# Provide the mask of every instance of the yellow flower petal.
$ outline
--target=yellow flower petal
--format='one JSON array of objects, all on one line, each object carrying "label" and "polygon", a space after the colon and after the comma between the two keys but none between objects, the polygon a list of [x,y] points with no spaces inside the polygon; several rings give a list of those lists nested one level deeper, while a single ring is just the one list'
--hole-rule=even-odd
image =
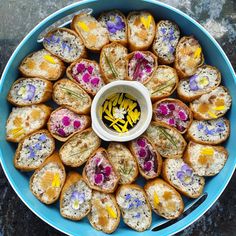
[{"label": "yellow flower petal", "polygon": [[107,115],[108,116],[112,119],[114,119],[109,110],[106,109],[105,112]]},{"label": "yellow flower petal", "polygon": [[117,132],[121,133],[122,132],[120,128],[116,125],[113,125],[113,127]]},{"label": "yellow flower petal", "polygon": [[208,155],[213,156],[214,152],[214,149],[211,147],[206,147],[201,149],[201,154],[204,155]]},{"label": "yellow flower petal", "polygon": [[158,208],[157,207],[159,203],[160,202],[157,194],[155,190],[153,198],[154,208]]},{"label": "yellow flower petal", "polygon": [[99,115],[102,120],[103,108],[103,107],[100,107],[99,111]]},{"label": "yellow flower petal", "polygon": [[52,187],[60,187],[60,182],[61,184],[60,180],[60,176],[59,173],[55,173],[53,179],[52,183]]},{"label": "yellow flower petal", "polygon": [[116,219],[117,218],[117,214],[116,213],[112,208],[113,207],[111,207],[107,205],[106,204],[106,209],[108,213],[111,218]]},{"label": "yellow flower petal", "polygon": [[85,22],[81,21],[80,20],[77,24],[81,29],[87,32],[89,31],[89,28]]},{"label": "yellow flower petal", "polygon": [[226,109],[226,107],[224,106],[219,106],[212,108],[217,111],[221,111]]},{"label": "yellow flower petal", "polygon": [[217,115],[210,111],[208,111],[208,114],[213,118],[218,118]]},{"label": "yellow flower petal", "polygon": [[132,127],[133,127],[133,123],[131,118],[128,114],[127,116],[127,120]]},{"label": "yellow flower petal", "polygon": [[151,19],[151,15],[146,16],[148,17],[143,17],[142,15],[141,20],[142,23],[148,31],[149,27],[150,29]]},{"label": "yellow flower petal", "polygon": [[107,100],[104,104],[103,110],[104,112],[107,108],[109,103]]},{"label": "yellow flower petal", "polygon": [[46,54],[45,56],[44,54],[44,59],[49,62],[53,64],[57,64],[56,63],[53,57],[48,54]]},{"label": "yellow flower petal", "polygon": [[118,104],[120,105],[122,103],[123,99],[123,94],[122,92],[118,100]]},{"label": "yellow flower petal", "polygon": [[202,51],[200,47],[199,47],[195,50],[194,54],[194,58],[199,58],[201,54]]},{"label": "yellow flower petal", "polygon": [[112,122],[115,120],[113,119],[108,116],[104,116],[105,119]]}]

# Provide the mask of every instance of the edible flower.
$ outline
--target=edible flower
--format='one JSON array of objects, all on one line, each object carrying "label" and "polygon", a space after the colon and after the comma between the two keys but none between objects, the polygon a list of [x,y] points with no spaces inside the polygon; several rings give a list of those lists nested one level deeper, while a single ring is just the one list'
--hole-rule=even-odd
[{"label": "edible flower", "polygon": [[192,183],[193,181],[193,172],[191,168],[186,164],[185,164],[181,167],[181,171],[178,171],[176,175],[177,175],[177,177],[181,182],[184,185],[188,185]]},{"label": "edible flower", "polygon": [[190,79],[189,84],[190,88],[192,91],[196,91],[201,89],[201,90],[208,86],[209,85],[209,81],[208,77],[202,77],[195,74],[196,75],[193,75]]},{"label": "edible flower", "polygon": [[71,205],[73,209],[78,210],[81,203],[82,204],[85,200],[85,194],[77,191],[77,190],[73,192],[70,199],[71,201]]},{"label": "edible flower", "polygon": [[111,17],[109,21],[107,21],[106,25],[107,23],[107,27],[108,31],[112,34],[114,34],[118,31],[120,31],[124,29],[125,28],[125,24],[120,16],[116,16],[115,15],[111,16]]},{"label": "edible flower", "polygon": [[30,84],[26,84],[26,85],[21,86],[18,91],[17,94],[23,98],[21,99],[27,100],[31,100],[35,95],[36,87],[34,85]]}]

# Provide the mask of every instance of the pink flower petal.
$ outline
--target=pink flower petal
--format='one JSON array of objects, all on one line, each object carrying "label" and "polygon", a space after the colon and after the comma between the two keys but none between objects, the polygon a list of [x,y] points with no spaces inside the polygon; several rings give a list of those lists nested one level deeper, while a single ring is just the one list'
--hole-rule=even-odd
[{"label": "pink flower petal", "polygon": [[146,171],[150,171],[151,170],[153,165],[152,161],[147,161],[144,165],[144,170]]},{"label": "pink flower petal", "polygon": [[75,120],[74,123],[74,128],[77,129],[81,126],[81,122],[79,120]]},{"label": "pink flower petal", "polygon": [[94,177],[95,184],[100,185],[103,183],[104,179],[104,175],[100,173],[101,174],[96,174]]},{"label": "pink flower petal", "polygon": [[176,123],[174,118],[170,118],[168,122],[170,126],[171,125],[175,125],[175,123]]},{"label": "pink flower petal", "polygon": [[167,106],[168,105],[162,104],[161,103],[158,110],[160,114],[164,115],[164,116],[169,114],[169,110]]},{"label": "pink flower petal", "polygon": [[142,148],[138,151],[138,155],[142,158],[146,156],[147,154],[146,150],[143,148]]},{"label": "pink flower petal", "polygon": [[150,65],[147,65],[145,69],[147,73],[151,73],[152,69]]},{"label": "pink flower petal", "polygon": [[175,105],[172,103],[171,103],[167,105],[168,107],[171,111],[175,110]]},{"label": "pink flower petal", "polygon": [[62,124],[65,126],[69,126],[70,124],[70,118],[68,116],[64,116],[62,119]]},{"label": "pink flower petal", "polygon": [[87,69],[88,73],[91,75],[93,73],[93,69],[95,69],[91,66],[90,65]]},{"label": "pink flower petal", "polygon": [[137,141],[138,146],[143,147],[145,147],[146,144],[146,140],[143,138],[139,138]]},{"label": "pink flower petal", "polygon": [[106,166],[103,171],[104,171],[104,175],[107,176],[109,176],[111,174],[111,170],[112,170],[111,166]]},{"label": "pink flower petal", "polygon": [[66,136],[65,131],[61,128],[60,127],[57,131],[59,135],[63,137]]},{"label": "pink flower petal", "polygon": [[82,78],[82,80],[86,83],[88,83],[90,80],[90,74],[86,73],[85,73]]},{"label": "pink flower petal", "polygon": [[91,80],[91,84],[94,86],[97,86],[99,83],[100,79],[97,77],[96,77]]},{"label": "pink flower petal", "polygon": [[183,121],[185,121],[189,118],[188,117],[185,111],[181,110],[180,110],[178,114],[180,119]]},{"label": "pink flower petal", "polygon": [[136,57],[134,58],[138,60],[143,58],[143,56],[140,52],[136,52],[138,53],[135,53],[134,57]]},{"label": "pink flower petal", "polygon": [[77,71],[78,73],[82,73],[85,69],[85,65],[81,63],[80,62],[77,66]]}]

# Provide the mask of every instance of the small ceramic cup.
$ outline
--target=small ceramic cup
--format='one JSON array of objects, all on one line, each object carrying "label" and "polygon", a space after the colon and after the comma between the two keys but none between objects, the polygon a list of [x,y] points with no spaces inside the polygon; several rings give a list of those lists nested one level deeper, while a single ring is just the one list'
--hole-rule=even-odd
[{"label": "small ceramic cup", "polygon": [[[124,81],[120,80],[120,81],[111,82],[100,89],[96,95],[93,100],[91,109],[92,127],[95,132],[99,137],[105,141],[109,141],[124,142],[132,140],[136,138],[145,132],[151,121],[152,117],[152,105],[150,97],[149,92],[145,86],[138,82],[132,81]],[[127,132],[123,133],[119,133],[110,129],[105,125],[100,117],[99,113],[99,109],[102,105],[106,99],[106,98],[115,93],[127,93],[131,95],[136,98],[141,110],[140,119],[134,127]]]}]

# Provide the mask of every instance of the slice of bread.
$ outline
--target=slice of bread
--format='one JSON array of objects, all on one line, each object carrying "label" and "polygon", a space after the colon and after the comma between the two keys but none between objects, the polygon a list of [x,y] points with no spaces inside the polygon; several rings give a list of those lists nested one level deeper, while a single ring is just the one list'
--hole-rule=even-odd
[{"label": "slice of bread", "polygon": [[127,23],[126,18],[124,14],[118,10],[112,10],[110,11],[109,11],[102,13],[98,19],[98,20],[105,29],[106,27],[109,34],[109,38],[110,42],[115,42],[123,44],[125,47],[127,44],[127,37],[128,39],[127,30]]},{"label": "slice of bread", "polygon": [[80,174],[70,171],[67,176],[66,180],[61,192],[60,199],[60,212],[62,216],[68,219],[74,220],[78,221],[85,217],[90,211],[91,210],[91,206],[92,190],[90,189],[82,178]]},{"label": "slice of bread", "polygon": [[19,70],[23,76],[28,77],[36,77],[49,80],[56,80],[63,76],[63,75],[65,71],[65,66],[63,62],[60,59],[53,55],[51,53],[44,49],[37,51],[30,54],[22,61],[19,67]]},{"label": "slice of bread", "polygon": [[84,13],[82,13],[75,16],[74,17],[71,24],[71,28],[77,32],[81,38],[86,48],[88,48],[88,49],[96,52],[100,51],[103,46],[109,43],[109,34],[106,27],[105,27],[92,16],[92,15]]},{"label": "slice of bread", "polygon": [[108,158],[108,154],[104,148],[99,148],[92,154],[86,163],[86,164],[83,170],[83,177],[87,183],[92,189],[107,193],[111,193],[114,192],[120,179],[120,177],[118,173],[111,162],[110,162]]},{"label": "slice of bread", "polygon": [[158,152],[156,151],[155,147],[151,142],[146,136],[143,135],[132,141],[129,143],[129,147],[132,153],[135,157],[138,164],[140,174],[146,179],[152,179],[160,175],[162,166],[162,158]]},{"label": "slice of bread", "polygon": [[191,124],[193,119],[193,117],[192,112],[188,106],[181,101],[177,99],[169,98],[165,98],[153,104],[153,120],[165,123],[166,124],[177,129],[181,134],[185,133]]},{"label": "slice of bread", "polygon": [[73,111],[78,114],[88,114],[90,111],[92,101],[90,96],[76,83],[68,79],[61,79],[54,84],[52,97],[53,99],[58,105],[63,106]]},{"label": "slice of bread", "polygon": [[46,204],[51,204],[55,202],[59,198],[61,190],[64,184],[66,177],[66,173],[63,164],[62,164],[58,154],[56,152],[46,160],[41,167],[38,168],[33,174],[30,179],[30,189],[37,199]]},{"label": "slice of bread", "polygon": [[151,78],[145,85],[148,90],[149,90],[151,99],[154,102],[158,100],[163,98],[168,97],[174,92],[178,84],[178,75],[175,69],[169,66],[163,65],[159,65],[155,71],[154,72]]},{"label": "slice of bread", "polygon": [[146,193],[151,206],[154,212],[160,216],[165,218],[168,219],[175,219],[179,217],[183,212],[184,208],[184,203],[182,198],[180,194],[170,185],[166,182],[159,178],[154,179],[156,180],[151,180],[146,183],[144,187],[144,189]]},{"label": "slice of bread", "polygon": [[207,144],[214,145],[219,144],[223,142],[229,137],[230,133],[230,125],[229,121],[225,118],[221,118],[217,119],[204,121],[193,120],[193,121],[187,132],[186,138],[190,140],[201,144]]},{"label": "slice of bread", "polygon": [[157,67],[157,58],[154,54],[149,51],[135,51],[127,55],[126,62],[126,69],[127,73],[126,78],[129,80],[141,82],[143,84],[145,84],[150,80],[154,73]]},{"label": "slice of bread", "polygon": [[86,57],[86,50],[84,45],[81,39],[77,34],[77,33],[72,30],[65,28],[57,28],[47,33],[45,37],[44,38],[43,45],[45,49],[46,49],[54,55],[58,57],[62,60],[67,63],[71,63],[80,58],[85,57]]},{"label": "slice of bread", "polygon": [[67,77],[75,81],[88,93],[93,96],[95,96],[102,86],[104,86],[104,82],[102,74],[99,65],[96,61],[84,59],[79,59],[79,60],[71,64],[67,69],[66,74],[67,72]]},{"label": "slice of bread", "polygon": [[147,50],[151,45],[155,36],[156,25],[153,17],[149,12],[145,11],[132,11],[134,12],[130,12],[127,18],[128,30],[128,40],[129,48],[131,51],[140,50]]},{"label": "slice of bread", "polygon": [[157,23],[157,25],[155,34],[155,38],[152,47],[153,52],[157,55],[159,64],[171,64],[174,62],[175,58],[175,52],[178,42],[180,38],[180,32],[179,28],[176,23],[173,22],[169,20],[162,20]]},{"label": "slice of bread", "polygon": [[193,168],[194,171],[200,176],[213,176],[219,173],[224,166],[226,162],[228,157],[228,153],[226,149],[222,146],[217,146],[198,144],[191,141],[188,144],[187,148],[184,155],[184,161]]},{"label": "slice of bread", "polygon": [[129,184],[135,181],[138,176],[138,166],[136,162],[135,158],[130,151],[124,144],[116,142],[110,142],[107,150],[108,154],[108,158],[109,160],[113,165],[116,170],[120,175],[120,179],[119,184]]},{"label": "slice of bread", "polygon": [[205,183],[205,179],[202,177],[196,174],[197,173],[181,159],[167,159],[163,162],[162,175],[163,177],[165,181],[166,181],[180,192],[186,196],[192,198],[197,198],[202,194]]},{"label": "slice of bread", "polygon": [[204,57],[203,55],[201,46],[197,40],[192,36],[185,36],[180,39],[180,40],[177,46],[176,51],[176,56],[174,64],[174,66],[178,74],[181,79],[187,77],[194,75],[198,67],[202,65],[204,62]]},{"label": "slice of bread", "polygon": [[117,228],[119,224],[120,220],[120,211],[115,198],[113,194],[104,193],[97,191],[93,191],[91,205],[92,203],[92,207],[90,212],[88,215],[88,219],[91,225],[97,230],[102,231],[107,234],[113,233]]},{"label": "slice of bread", "polygon": [[176,129],[169,126],[163,123],[155,121],[151,122],[151,123],[146,131],[146,135],[155,146],[157,150],[160,154],[162,157],[169,158],[181,158],[183,155],[183,153],[187,144],[184,138],[183,137]]},{"label": "slice of bread", "polygon": [[68,140],[72,135],[85,129],[90,126],[91,122],[91,120],[89,116],[85,115],[79,115],[72,111],[68,109],[63,107],[59,107],[51,113],[50,117],[47,124],[48,129],[53,137],[60,141],[64,142]]},{"label": "slice of bread", "polygon": [[113,42],[113,43],[107,45],[103,47],[101,52],[100,55],[100,65],[101,71],[103,75],[105,83],[107,83],[118,80],[123,80],[125,79],[127,75],[126,58],[128,54],[128,50],[122,45],[118,43]]},{"label": "slice of bread", "polygon": [[204,94],[199,98],[193,101],[190,105],[191,110],[193,111],[193,115],[195,119],[200,120],[207,120],[216,119],[225,115],[226,113],[230,108],[232,103],[232,99],[227,89],[223,86],[219,86],[207,94]]},{"label": "slice of bread", "polygon": [[41,104],[37,105],[34,105],[25,107],[21,107],[13,108],[12,111],[9,116],[6,125],[6,140],[9,141],[14,142],[18,142],[20,141],[28,135],[39,129],[43,128],[46,124],[51,112],[51,108],[45,105]]},{"label": "slice of bread", "polygon": [[63,163],[68,166],[74,167],[78,167],[85,163],[88,159],[93,153],[93,152],[99,148],[101,144],[101,140],[92,129],[93,128],[89,128],[81,132],[75,134],[65,143],[63,145],[60,149],[59,152],[60,157]]},{"label": "slice of bread", "polygon": [[128,185],[121,185],[118,189],[116,193],[116,200],[118,204],[122,214],[124,223],[134,230],[141,232],[146,230],[151,226],[152,220],[152,214],[151,207],[149,203],[146,195],[143,189],[139,186],[135,184],[129,184],[131,185],[126,184]]},{"label": "slice of bread", "polygon": [[213,67],[209,65],[203,65],[197,69],[194,75],[189,78],[181,80],[180,81],[177,88],[178,97],[182,100],[188,102],[190,102],[198,98],[202,95],[210,92],[221,84],[221,74],[219,70],[215,67]]},{"label": "slice of bread", "polygon": [[36,78],[20,78],[14,82],[8,94],[7,99],[11,104],[18,106],[25,106],[37,104],[47,102],[51,97],[53,84],[49,81],[44,79]]},{"label": "slice of bread", "polygon": [[46,129],[42,129],[44,130],[39,130],[26,137],[21,141],[19,143],[15,153],[14,160],[14,166],[18,169],[22,171],[31,171],[36,169],[41,166],[48,157],[51,156],[55,149],[55,142],[53,138],[50,134]]}]

